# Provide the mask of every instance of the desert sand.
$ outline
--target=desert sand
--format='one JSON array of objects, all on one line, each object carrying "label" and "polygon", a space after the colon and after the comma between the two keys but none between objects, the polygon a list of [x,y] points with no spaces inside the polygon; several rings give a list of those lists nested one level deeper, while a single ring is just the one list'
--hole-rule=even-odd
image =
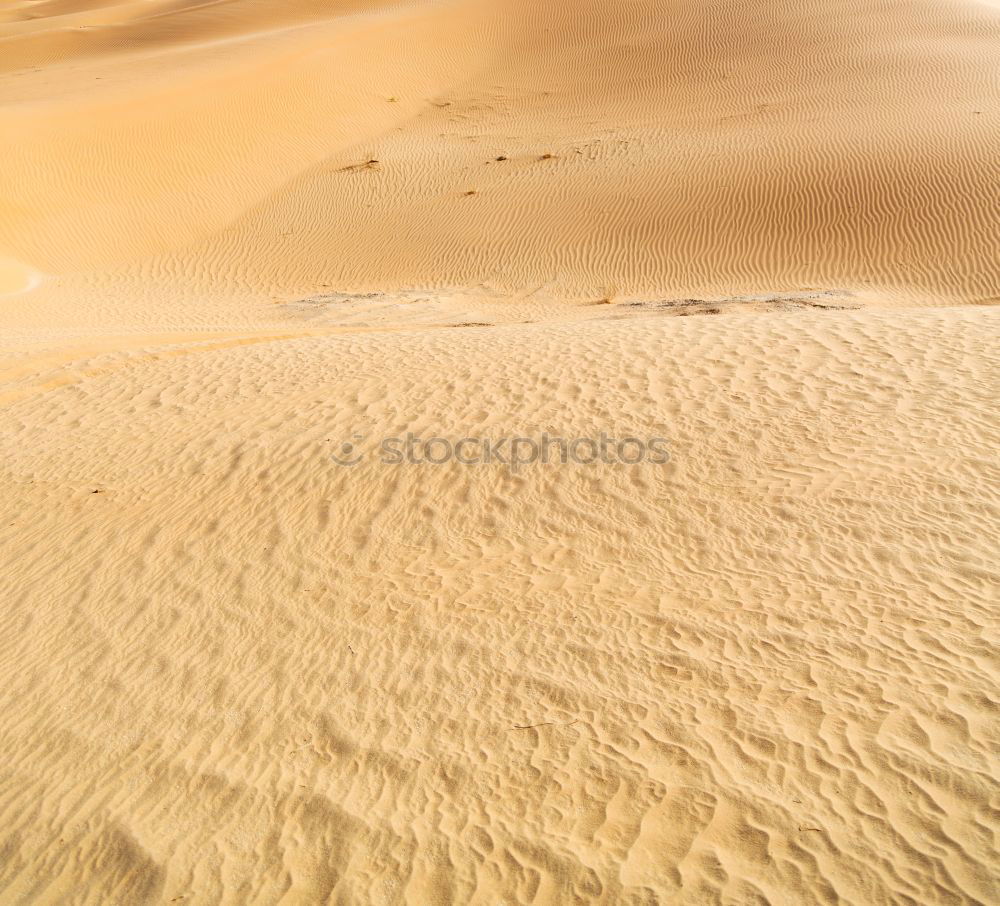
[{"label": "desert sand", "polygon": [[[2,904],[950,904],[1000,901],[1000,666],[997,655],[1000,504],[1000,6],[973,0],[416,0],[8,0],[0,10],[0,899]],[[668,438],[670,462],[387,463],[377,455],[379,438],[539,436]]]}]

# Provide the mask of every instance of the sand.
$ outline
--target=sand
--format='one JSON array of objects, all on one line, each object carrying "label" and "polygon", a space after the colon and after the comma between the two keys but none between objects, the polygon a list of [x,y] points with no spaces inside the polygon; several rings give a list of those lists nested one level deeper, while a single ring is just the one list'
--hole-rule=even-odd
[{"label": "sand", "polygon": [[[974,0],[715,2],[696,0],[445,0],[391,4],[366,0],[12,0],[0,17],[0,903],[60,904],[991,903],[1000,899],[997,627],[1000,398],[1000,7]],[[425,438],[665,438],[669,462],[388,463],[379,442],[410,435]]]}]

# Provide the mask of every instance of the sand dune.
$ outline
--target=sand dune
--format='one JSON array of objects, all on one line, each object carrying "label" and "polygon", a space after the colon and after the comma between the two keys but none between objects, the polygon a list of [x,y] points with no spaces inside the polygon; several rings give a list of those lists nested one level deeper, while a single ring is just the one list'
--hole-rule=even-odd
[{"label": "sand dune", "polygon": [[[172,283],[307,292],[320,276],[344,289],[490,286],[506,293],[539,284],[558,297],[655,292],[667,285],[697,293],[734,287],[766,291],[806,285],[865,287],[973,302],[997,297],[998,170],[996,64],[1000,16],[978,5],[952,3],[869,4],[816,0],[804,4],[612,2],[605,0],[549,4],[510,1],[405,4],[252,3],[56,6],[57,17],[9,24],[4,54],[10,65],[1,96],[8,98],[1,242],[16,256],[46,272],[122,266],[136,283],[151,270]],[[373,169],[351,169],[372,158]]]},{"label": "sand dune", "polygon": [[[0,903],[106,903],[989,903],[998,900],[997,557],[1000,334],[1000,10],[971,0],[747,2],[452,0],[390,4],[364,0],[15,0],[0,10],[0,563],[0,820]],[[379,441],[404,438],[666,438],[670,462],[386,463]]]}]

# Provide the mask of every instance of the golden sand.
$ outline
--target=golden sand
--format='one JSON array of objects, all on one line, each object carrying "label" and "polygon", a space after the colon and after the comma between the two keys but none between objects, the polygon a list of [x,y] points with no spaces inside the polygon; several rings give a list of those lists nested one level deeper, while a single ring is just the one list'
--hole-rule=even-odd
[{"label": "golden sand", "polygon": [[[42,904],[633,904],[996,903],[999,752],[997,635],[1000,396],[1000,7],[975,1],[431,0],[10,0],[0,13],[0,902]],[[670,463],[388,464],[379,455],[380,439],[543,436],[668,438]]]}]

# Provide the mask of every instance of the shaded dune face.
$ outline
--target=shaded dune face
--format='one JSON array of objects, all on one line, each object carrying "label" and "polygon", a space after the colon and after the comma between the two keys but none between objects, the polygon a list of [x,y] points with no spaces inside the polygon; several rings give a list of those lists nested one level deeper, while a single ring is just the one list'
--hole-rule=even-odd
[{"label": "shaded dune face", "polygon": [[[7,252],[48,271],[147,267],[178,283],[191,280],[191,260],[211,262],[211,282],[307,290],[319,271],[344,288],[488,285],[504,292],[538,286],[564,296],[816,286],[931,292],[953,300],[984,301],[998,296],[997,266],[1000,109],[995,88],[1000,19],[985,6],[962,4],[647,2],[466,2],[392,5],[367,3],[35,5],[30,18],[6,24],[5,57],[19,78],[6,80],[5,206],[0,242]],[[351,167],[371,158],[380,165],[361,172]],[[38,160],[61,162],[40,172]]]}]

